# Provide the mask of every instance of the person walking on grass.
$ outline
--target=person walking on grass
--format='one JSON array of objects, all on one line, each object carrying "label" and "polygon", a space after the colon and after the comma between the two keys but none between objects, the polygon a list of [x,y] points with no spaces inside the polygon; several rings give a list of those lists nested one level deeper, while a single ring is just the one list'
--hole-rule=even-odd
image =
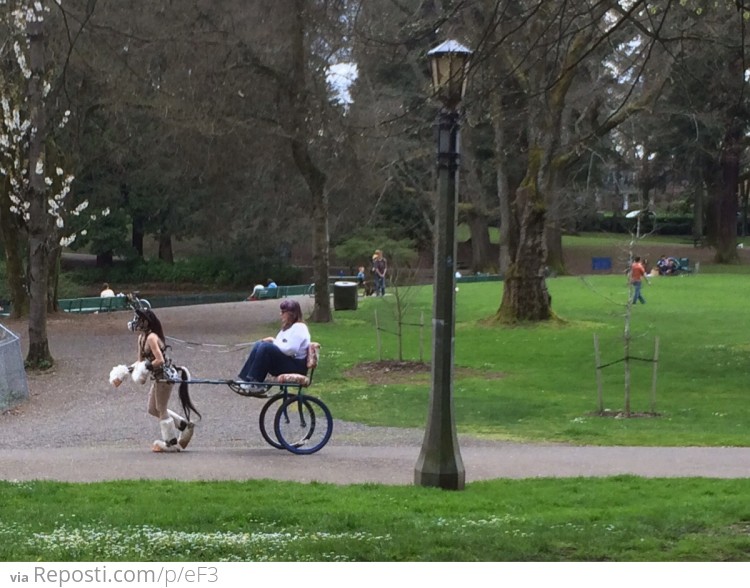
[{"label": "person walking on grass", "polygon": [[646,270],[639,256],[634,257],[634,258],[630,268],[630,282],[634,289],[633,298],[632,302],[634,305],[639,301],[643,304],[647,303],[641,294],[642,280],[648,281]]}]

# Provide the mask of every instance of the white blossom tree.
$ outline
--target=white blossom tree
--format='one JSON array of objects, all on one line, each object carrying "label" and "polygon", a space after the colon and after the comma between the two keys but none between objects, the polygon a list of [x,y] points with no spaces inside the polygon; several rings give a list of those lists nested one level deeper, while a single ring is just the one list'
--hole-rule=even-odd
[{"label": "white blossom tree", "polygon": [[[89,205],[85,201],[72,208],[68,203],[74,176],[64,170],[63,159],[49,142],[56,128],[62,128],[68,123],[69,111],[59,112],[52,88],[46,53],[45,19],[50,9],[42,0],[0,0],[0,21],[7,38],[0,48],[0,57],[3,61],[0,77],[0,175],[3,179],[3,197],[0,202],[6,209],[2,211],[4,240],[25,241],[27,250],[24,284],[29,304],[29,348],[26,362],[29,367],[48,367],[54,362],[49,350],[46,326],[50,269],[56,264],[61,248],[75,240],[75,234],[66,229],[66,220],[71,215],[80,215]],[[17,246],[9,251],[6,246],[6,256],[19,254]],[[53,0],[60,7],[63,0]],[[6,230],[16,233],[8,236]],[[13,267],[21,265],[15,260]]]}]

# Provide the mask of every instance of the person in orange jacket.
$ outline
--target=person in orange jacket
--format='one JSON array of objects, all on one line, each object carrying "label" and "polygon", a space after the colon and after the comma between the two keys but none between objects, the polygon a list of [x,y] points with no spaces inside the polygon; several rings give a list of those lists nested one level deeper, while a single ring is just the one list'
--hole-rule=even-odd
[{"label": "person in orange jacket", "polygon": [[630,268],[630,283],[634,286],[634,291],[632,303],[635,304],[639,301],[644,305],[646,302],[641,293],[642,281],[644,279],[648,281],[646,269],[642,262],[640,257],[636,256],[633,261]]}]

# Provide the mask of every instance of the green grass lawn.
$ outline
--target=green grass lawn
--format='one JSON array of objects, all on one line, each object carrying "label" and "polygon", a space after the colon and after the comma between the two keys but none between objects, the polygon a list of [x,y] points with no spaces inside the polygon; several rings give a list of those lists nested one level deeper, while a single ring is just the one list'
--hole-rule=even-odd
[{"label": "green grass lawn", "polygon": [[[750,552],[750,480],[684,479],[648,479],[622,476],[607,478],[500,480],[470,483],[462,493],[407,486],[301,484],[269,481],[217,482],[138,481],[77,484],[46,482],[0,482],[0,557],[4,561],[712,561],[746,561]],[[655,418],[616,419],[594,416],[597,405],[593,337],[599,335],[603,363],[623,358],[623,319],[627,289],[624,276],[565,277],[548,280],[558,323],[508,328],[490,322],[502,296],[502,282],[461,284],[457,297],[455,408],[458,432],[492,438],[589,444],[746,446],[750,409],[746,392],[750,347],[750,278],[745,274],[705,274],[655,279],[643,291],[648,303],[633,308],[631,355],[650,359],[656,336],[660,341]],[[323,343],[322,361],[310,392],[323,398],[337,419],[381,425],[424,427],[427,409],[430,376],[415,374],[370,384],[358,364],[379,360],[375,321],[377,315],[384,359],[398,359],[394,319],[395,297],[361,299],[358,311],[337,311],[334,324],[312,325],[313,338]],[[403,292],[407,306],[403,360],[419,360],[421,347],[429,361],[431,287],[415,287]],[[637,361],[633,367],[632,411],[649,411],[653,364]],[[623,406],[623,365],[620,361],[603,371],[605,407],[616,411]]]},{"label": "green grass lawn", "polygon": [[338,486],[261,481],[243,482],[112,482],[92,484],[28,483],[0,482],[0,558],[4,561],[547,561],[745,561],[750,550],[750,507],[747,500],[750,480],[649,480],[624,476],[605,479],[504,480],[473,483],[460,493],[413,487],[385,487],[376,485]]},{"label": "green grass lawn", "polygon": [[[599,336],[603,364],[623,359],[624,312],[627,288],[624,276],[565,277],[548,280],[554,309],[562,320],[551,324],[509,328],[487,322],[500,304],[502,282],[462,284],[457,295],[455,410],[458,432],[492,438],[608,445],[747,445],[747,427],[750,422],[750,403],[746,402],[750,343],[750,315],[746,309],[750,291],[750,278],[745,275],[700,275],[654,279],[643,290],[648,304],[633,307],[631,356],[651,360],[657,336],[660,341],[655,404],[656,418],[613,419],[592,414],[598,409],[593,337]],[[430,385],[428,374],[394,383],[369,384],[357,375],[356,364],[379,359],[374,317],[377,311],[385,359],[397,359],[394,297],[363,299],[357,311],[337,312],[335,324],[311,326],[315,337],[323,343],[323,360],[312,392],[324,398],[336,418],[378,425],[424,427]],[[651,411],[653,363],[632,361],[631,409],[635,412]],[[431,286],[409,290],[406,323],[416,324],[425,316],[423,352],[429,356]],[[605,409],[616,411],[624,407],[624,363],[620,362],[602,370]],[[420,328],[409,326],[404,337],[404,360],[419,360]]]}]

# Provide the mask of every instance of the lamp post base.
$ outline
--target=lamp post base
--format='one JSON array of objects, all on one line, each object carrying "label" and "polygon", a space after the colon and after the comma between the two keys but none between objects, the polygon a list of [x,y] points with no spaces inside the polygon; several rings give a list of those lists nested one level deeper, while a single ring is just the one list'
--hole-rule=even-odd
[{"label": "lamp post base", "polygon": [[447,490],[463,490],[465,487],[465,471],[462,459],[457,449],[446,459],[442,463],[429,455],[429,450],[423,450],[416,464],[414,477],[415,485],[429,487],[436,487]]},{"label": "lamp post base", "polygon": [[465,487],[465,472],[428,472],[415,470],[415,485],[427,487],[435,487],[447,490],[463,490]]}]

